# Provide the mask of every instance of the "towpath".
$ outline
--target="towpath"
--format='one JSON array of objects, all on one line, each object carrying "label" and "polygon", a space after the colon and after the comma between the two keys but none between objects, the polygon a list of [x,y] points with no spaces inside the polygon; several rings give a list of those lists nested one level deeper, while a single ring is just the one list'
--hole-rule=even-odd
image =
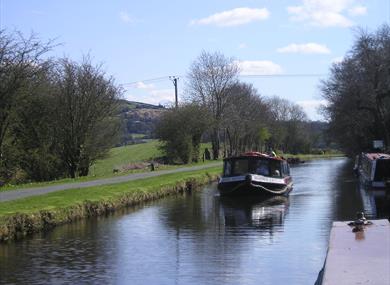
[{"label": "towpath", "polygon": [[149,178],[159,176],[166,174],[170,174],[205,169],[221,165],[221,161],[204,165],[180,168],[168,170],[164,170],[151,172],[131,174],[127,175],[82,182],[78,182],[62,184],[50,186],[27,188],[20,189],[0,192],[0,202],[2,202],[14,200],[33,196],[42,195],[53,192],[64,190],[97,186],[113,184],[121,183],[139,179]]}]

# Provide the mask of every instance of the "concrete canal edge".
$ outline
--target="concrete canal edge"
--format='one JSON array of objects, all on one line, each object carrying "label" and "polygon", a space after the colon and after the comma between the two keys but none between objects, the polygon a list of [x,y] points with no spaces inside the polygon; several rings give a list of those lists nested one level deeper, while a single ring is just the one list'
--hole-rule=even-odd
[{"label": "concrete canal edge", "polygon": [[327,256],[323,267],[315,284],[318,285],[349,284],[390,284],[390,224],[388,220],[373,220],[367,225],[357,225],[351,226],[351,222],[334,222],[331,231]]},{"label": "concrete canal edge", "polygon": [[191,191],[216,180],[219,175],[206,173],[195,178],[190,175],[184,180],[173,185],[161,186],[157,188],[149,189],[143,192],[135,192],[131,189],[127,192],[115,198],[108,200],[103,200],[93,201],[87,200],[68,207],[50,210],[43,210],[28,214],[20,213],[13,214],[9,216],[0,217],[0,242],[4,242],[21,239],[36,233],[50,230],[59,225],[73,222],[85,218],[104,215],[113,212],[118,209],[131,206],[158,199],[171,195],[178,194]]}]

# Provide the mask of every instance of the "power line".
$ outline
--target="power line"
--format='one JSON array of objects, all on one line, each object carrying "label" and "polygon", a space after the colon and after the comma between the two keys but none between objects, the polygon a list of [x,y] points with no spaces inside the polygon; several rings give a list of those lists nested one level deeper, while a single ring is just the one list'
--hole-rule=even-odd
[{"label": "power line", "polygon": [[[330,74],[322,73],[317,74],[313,73],[298,73],[296,74],[249,74],[239,75],[239,77],[244,78],[278,78],[297,77],[322,77],[327,76]],[[182,77],[182,76],[178,75],[180,76],[166,76],[160,77],[141,80],[136,81],[127,83],[119,84],[123,86],[127,86],[131,87],[133,85],[139,84],[140,82],[145,83],[156,82],[168,80],[173,80],[171,79]]]},{"label": "power line", "polygon": [[148,79],[140,80],[132,82],[120,84],[120,85],[125,86],[129,86],[139,84],[140,82],[145,83],[147,83],[159,81],[169,80],[169,77],[171,76],[165,76],[163,77],[159,77]]},{"label": "power line", "polygon": [[247,74],[249,75],[239,75],[239,77],[250,78],[276,78],[295,77],[321,77],[329,75],[327,74],[260,74],[262,75],[258,74],[259,75],[253,74],[254,75]]}]

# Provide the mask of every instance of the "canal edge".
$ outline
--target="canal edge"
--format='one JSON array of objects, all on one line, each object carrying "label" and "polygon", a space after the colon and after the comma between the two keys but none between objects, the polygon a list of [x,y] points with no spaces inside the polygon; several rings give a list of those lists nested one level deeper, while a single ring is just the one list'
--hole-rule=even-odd
[{"label": "canal edge", "polygon": [[202,176],[197,178],[189,176],[183,181],[178,182],[173,185],[157,187],[149,190],[143,193],[134,193],[131,189],[116,199],[95,201],[85,200],[81,203],[75,204],[65,208],[49,210],[41,210],[30,214],[18,213],[6,217],[0,218],[0,243],[8,242],[25,238],[36,233],[49,231],[60,225],[66,224],[91,217],[106,215],[122,208],[134,206],[146,202],[163,198],[167,196],[180,194],[194,190],[217,180],[218,175],[206,172]]}]

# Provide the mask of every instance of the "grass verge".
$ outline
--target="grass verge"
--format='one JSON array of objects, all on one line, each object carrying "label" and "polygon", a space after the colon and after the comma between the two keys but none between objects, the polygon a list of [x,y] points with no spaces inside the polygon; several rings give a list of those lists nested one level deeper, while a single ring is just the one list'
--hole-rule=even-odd
[{"label": "grass verge", "polygon": [[[26,188],[50,186],[61,184],[70,183],[84,182],[93,180],[127,175],[135,173],[141,173],[150,171],[149,167],[138,169],[122,171],[122,169],[125,165],[149,162],[162,156],[163,154],[159,148],[160,143],[156,140],[152,140],[146,143],[130,145],[120,147],[112,148],[106,158],[98,161],[90,167],[90,172],[88,176],[73,178],[65,178],[51,181],[41,182],[35,182],[19,184],[10,184],[0,187],[0,191],[8,191]],[[213,163],[216,161],[204,161],[206,162],[201,162],[182,165],[167,165],[161,164],[157,166],[156,171],[165,170]],[[201,144],[201,153],[203,153],[205,148],[211,146],[208,144]],[[120,169],[119,173],[113,173],[113,169]]]},{"label": "grass verge", "polygon": [[[80,177],[72,179],[73,178],[67,178],[55,180],[44,182],[36,182],[20,184],[12,185],[7,185],[0,187],[0,191],[8,191],[24,189],[29,188],[34,188],[64,184],[73,183],[84,182],[113,177],[124,176],[137,173],[141,173],[150,172],[150,168],[146,169],[141,169],[123,172],[117,173],[112,173],[104,175],[98,176],[90,176]],[[218,161],[218,160],[211,160],[209,161],[201,162],[182,165],[160,165],[156,168],[156,172],[163,170],[170,170],[179,168],[196,166],[212,164]],[[221,163],[222,166],[222,160],[219,160]]]},{"label": "grass verge", "polygon": [[106,214],[120,208],[137,204],[192,189],[196,187],[207,183],[214,179],[221,171],[220,167],[207,168],[208,169],[182,173],[168,174],[157,177],[137,180],[119,184],[101,186],[79,189],[73,189],[55,192],[46,195],[36,196],[18,200],[0,203],[0,241],[6,241],[21,238],[32,234],[36,232],[48,230],[58,225],[71,222],[83,218]]}]

